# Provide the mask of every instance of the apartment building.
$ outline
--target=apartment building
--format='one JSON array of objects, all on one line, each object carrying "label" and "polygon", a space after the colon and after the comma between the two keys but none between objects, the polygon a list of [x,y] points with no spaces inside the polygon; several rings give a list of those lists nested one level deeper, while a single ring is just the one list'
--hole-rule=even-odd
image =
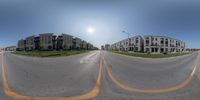
[{"label": "apartment building", "polygon": [[40,48],[42,50],[51,50],[56,49],[56,36],[53,35],[53,33],[42,33],[44,34],[39,34],[39,38]]},{"label": "apartment building", "polygon": [[87,42],[83,40],[81,44],[81,49],[86,50],[87,48]]},{"label": "apartment building", "polygon": [[16,51],[16,46],[10,46],[8,47],[7,47],[3,50],[8,51]]},{"label": "apartment building", "polygon": [[143,37],[141,36],[136,36],[129,38],[123,40],[115,43],[110,46],[111,50],[128,51],[140,52],[151,53],[170,53],[183,52],[185,49],[185,43],[182,41],[168,37],[164,36],[155,36],[147,35]]},{"label": "apartment building", "polygon": [[87,43],[87,50],[91,50],[98,49],[98,48],[93,46],[91,43]]},{"label": "apartment building", "polygon": [[26,45],[25,43],[26,47],[26,50],[34,50],[35,48],[35,41],[34,43],[35,39],[35,36],[33,35],[34,36],[30,36],[25,39],[26,41]]},{"label": "apartment building", "polygon": [[121,43],[121,41],[118,42],[111,45],[111,50],[113,50],[117,51],[122,50]]},{"label": "apartment building", "polygon": [[40,37],[38,35],[37,38],[36,36],[34,40],[35,46],[35,48],[36,50],[40,50],[41,49],[40,46]]},{"label": "apartment building", "polygon": [[128,38],[118,42],[111,45],[111,49],[113,50],[128,51],[132,51],[139,52],[143,51],[143,38],[140,36],[133,36],[135,37]]},{"label": "apartment building", "polygon": [[172,53],[181,52],[185,50],[185,43],[182,41],[168,37],[164,36],[151,36],[147,35],[149,36],[144,36],[144,52],[153,53]]},{"label": "apartment building", "polygon": [[80,48],[81,46],[82,40],[80,38],[76,37],[73,39],[73,48],[76,49],[82,49]]},{"label": "apartment building", "polygon": [[71,49],[73,45],[73,36],[66,34],[62,34],[62,37],[63,41],[62,46],[67,49]]},{"label": "apartment building", "polygon": [[39,34],[39,36],[31,36],[27,37],[24,41],[23,39],[19,40],[17,45],[17,50],[21,51],[24,50],[60,50],[77,49],[90,50],[94,49],[98,49],[91,44],[86,42],[87,41],[82,40],[79,38],[73,38],[73,36],[66,34],[63,33],[63,34],[57,36],[52,33],[42,33],[44,34]]},{"label": "apartment building", "polygon": [[26,49],[26,41],[24,39],[20,39],[22,40],[19,40],[17,46],[18,50],[22,51]]},{"label": "apartment building", "polygon": [[105,50],[110,50],[111,48],[109,44],[105,44]]},{"label": "apartment building", "polygon": [[143,38],[140,36],[134,36],[136,37],[131,37],[128,42],[128,50],[131,51],[139,52],[143,51]]},{"label": "apartment building", "polygon": [[57,49],[66,49],[64,50],[68,49],[72,49],[73,45],[73,36],[66,34],[62,33],[64,34],[62,34],[57,37]]},{"label": "apartment building", "polygon": [[129,39],[125,39],[121,41],[120,46],[120,50],[124,51],[128,51],[128,45]]}]

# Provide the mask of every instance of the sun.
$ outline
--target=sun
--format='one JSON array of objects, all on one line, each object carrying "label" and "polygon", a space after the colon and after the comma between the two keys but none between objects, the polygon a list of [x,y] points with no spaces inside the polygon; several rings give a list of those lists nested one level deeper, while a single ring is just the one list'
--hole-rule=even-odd
[{"label": "sun", "polygon": [[95,29],[92,27],[88,27],[87,30],[88,33],[94,33]]}]

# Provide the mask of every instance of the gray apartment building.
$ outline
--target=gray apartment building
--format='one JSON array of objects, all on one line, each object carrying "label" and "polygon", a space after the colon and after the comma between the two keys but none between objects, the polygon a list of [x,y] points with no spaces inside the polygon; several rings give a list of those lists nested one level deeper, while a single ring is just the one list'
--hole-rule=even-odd
[{"label": "gray apartment building", "polygon": [[143,37],[141,36],[136,36],[126,39],[123,40],[115,43],[110,46],[111,51],[112,50],[123,51],[128,51],[141,52],[157,54],[160,53],[170,53],[183,52],[185,49],[185,42],[179,40],[164,36],[157,36],[151,35],[147,35]]},{"label": "gray apartment building", "polygon": [[62,35],[62,39],[63,41],[62,46],[68,49],[71,49],[73,45],[73,36],[66,34],[62,34],[61,37]]},{"label": "gray apartment building", "polygon": [[72,49],[73,45],[73,36],[66,34],[63,33],[57,37],[57,49]]},{"label": "gray apartment building", "polygon": [[106,50],[110,50],[110,48],[111,48],[109,44],[105,44],[104,48],[105,47],[104,49]]},{"label": "gray apartment building", "polygon": [[144,52],[155,53],[172,53],[181,52],[185,50],[185,43],[182,41],[168,37],[164,36],[153,36],[147,35],[149,36],[144,36]]},{"label": "gray apartment building", "polygon": [[76,37],[73,39],[73,48],[76,49],[81,49],[81,45],[82,41],[80,38]]}]

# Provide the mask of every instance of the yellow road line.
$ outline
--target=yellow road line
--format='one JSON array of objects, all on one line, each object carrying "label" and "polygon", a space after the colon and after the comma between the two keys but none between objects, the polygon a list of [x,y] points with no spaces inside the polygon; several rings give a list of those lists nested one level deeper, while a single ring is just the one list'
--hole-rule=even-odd
[{"label": "yellow road line", "polygon": [[6,77],[6,72],[4,63],[3,58],[3,54],[2,56],[2,79],[4,91],[6,95],[15,99],[20,100],[83,100],[93,98],[97,96],[98,96],[98,95],[100,91],[101,82],[102,74],[102,59],[100,59],[99,69],[97,79],[95,84],[93,88],[93,89],[86,93],[81,95],[76,96],[62,97],[50,97],[34,96],[27,96],[19,94],[15,92],[9,87]]},{"label": "yellow road line", "polygon": [[111,70],[106,61],[105,60],[104,56],[103,59],[104,63],[106,66],[106,70],[110,79],[112,80],[114,84],[115,84],[119,87],[125,90],[132,92],[148,93],[162,93],[174,91],[178,89],[180,89],[184,87],[191,82],[193,76],[195,75],[197,64],[196,64],[188,78],[182,82],[174,86],[167,88],[160,89],[156,90],[147,90],[134,87],[131,87],[126,85],[112,75]]}]

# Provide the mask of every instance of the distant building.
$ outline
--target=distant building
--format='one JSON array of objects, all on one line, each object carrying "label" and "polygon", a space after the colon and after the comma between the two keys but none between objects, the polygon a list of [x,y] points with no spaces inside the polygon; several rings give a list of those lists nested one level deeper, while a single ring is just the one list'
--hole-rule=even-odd
[{"label": "distant building", "polygon": [[79,38],[75,37],[73,40],[73,48],[76,49],[82,49],[80,48],[81,46],[82,40]]},{"label": "distant building", "polygon": [[200,51],[200,49],[198,48],[186,48],[186,51],[192,52],[195,51]]},{"label": "distant building", "polygon": [[105,48],[103,49],[107,50],[110,50],[110,45],[109,44],[105,44]]},{"label": "distant building", "polygon": [[35,48],[35,41],[34,43],[35,39],[35,36],[33,35],[34,36],[30,36],[26,38],[26,50],[34,50]]},{"label": "distant building", "polygon": [[14,46],[8,46],[10,47],[6,47],[5,50],[6,51],[16,51],[16,48],[18,47]]},{"label": "distant building", "polygon": [[81,44],[81,49],[86,50],[87,48],[87,42],[83,40]]},{"label": "distant building", "polygon": [[101,50],[105,50],[104,45],[102,45],[101,48]]},{"label": "distant building", "polygon": [[87,44],[87,50],[91,50],[95,48],[94,47],[92,44],[88,43]]},{"label": "distant building", "polygon": [[20,51],[26,50],[26,41],[24,39],[20,39],[22,40],[19,40],[17,45],[17,49]]}]

